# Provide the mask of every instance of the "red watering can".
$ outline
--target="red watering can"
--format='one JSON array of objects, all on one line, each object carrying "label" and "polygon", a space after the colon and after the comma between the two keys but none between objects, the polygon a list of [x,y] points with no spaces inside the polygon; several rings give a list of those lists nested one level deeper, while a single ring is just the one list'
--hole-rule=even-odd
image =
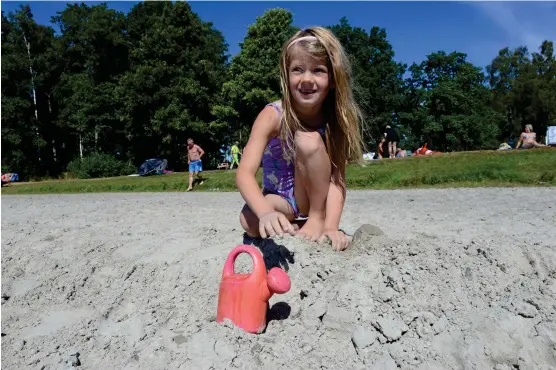
[{"label": "red watering can", "polygon": [[[229,319],[237,326],[249,333],[260,333],[266,328],[266,316],[269,298],[275,293],[280,294],[288,292],[291,286],[291,282],[286,272],[278,267],[274,267],[267,273],[262,254],[255,247],[247,245],[239,245],[230,252],[224,266],[219,292],[217,322],[221,323],[225,319]],[[240,253],[248,253],[254,262],[251,274],[234,274],[234,263]]]}]

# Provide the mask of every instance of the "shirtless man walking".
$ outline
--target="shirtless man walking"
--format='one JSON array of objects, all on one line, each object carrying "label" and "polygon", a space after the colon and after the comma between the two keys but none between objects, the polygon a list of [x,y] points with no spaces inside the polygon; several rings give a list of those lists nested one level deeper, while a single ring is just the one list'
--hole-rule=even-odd
[{"label": "shirtless man walking", "polygon": [[201,158],[205,153],[201,147],[194,143],[193,139],[189,138],[187,141],[188,149],[188,154],[189,176],[189,186],[187,191],[191,191],[193,188],[193,178],[194,174],[197,177],[202,170],[202,163]]}]

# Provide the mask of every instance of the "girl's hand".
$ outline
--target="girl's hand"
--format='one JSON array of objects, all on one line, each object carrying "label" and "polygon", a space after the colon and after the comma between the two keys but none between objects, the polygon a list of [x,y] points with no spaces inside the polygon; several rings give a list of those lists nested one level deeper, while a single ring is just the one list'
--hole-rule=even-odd
[{"label": "girl's hand", "polygon": [[322,236],[319,241],[321,243],[325,242],[326,238],[330,239],[332,243],[333,248],[338,251],[342,251],[346,249],[351,241],[351,237],[347,236],[344,232],[336,229],[328,229],[324,231]]},{"label": "girl's hand", "polygon": [[277,235],[282,237],[285,232],[291,235],[295,235],[294,227],[292,225],[285,216],[285,215],[279,212],[274,211],[265,214],[259,218],[259,232],[262,238],[271,238]]}]

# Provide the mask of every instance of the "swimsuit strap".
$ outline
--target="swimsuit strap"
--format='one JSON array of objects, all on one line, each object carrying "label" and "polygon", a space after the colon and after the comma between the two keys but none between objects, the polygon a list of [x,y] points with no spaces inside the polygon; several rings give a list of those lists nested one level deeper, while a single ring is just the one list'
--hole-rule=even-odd
[{"label": "swimsuit strap", "polygon": [[281,113],[282,113],[280,108],[277,104],[273,102],[274,103],[270,103],[266,105],[269,106],[271,106],[275,108],[279,115],[281,115]]}]

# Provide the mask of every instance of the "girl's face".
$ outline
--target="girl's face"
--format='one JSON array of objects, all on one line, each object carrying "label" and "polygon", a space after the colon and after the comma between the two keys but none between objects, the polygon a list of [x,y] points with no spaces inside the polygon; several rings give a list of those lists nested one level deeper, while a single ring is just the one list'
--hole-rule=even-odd
[{"label": "girl's face", "polygon": [[294,47],[288,72],[289,76],[289,87],[294,100],[297,105],[303,108],[311,108],[320,107],[324,101],[331,87],[330,74],[326,61],[317,59],[299,47]]},{"label": "girl's face", "polygon": [[529,127],[525,127],[525,132],[528,133],[532,130],[529,129]]}]

